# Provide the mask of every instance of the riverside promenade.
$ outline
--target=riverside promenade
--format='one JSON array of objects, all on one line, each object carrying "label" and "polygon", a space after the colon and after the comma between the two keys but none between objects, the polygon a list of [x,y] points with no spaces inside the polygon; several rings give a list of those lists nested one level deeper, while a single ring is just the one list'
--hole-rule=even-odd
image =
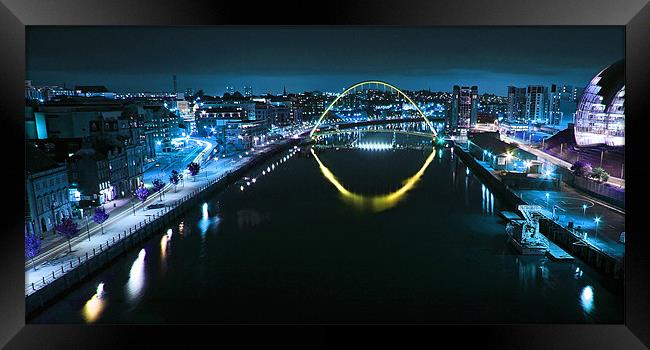
[{"label": "riverside promenade", "polygon": [[[624,231],[624,211],[592,198],[577,193],[566,186],[562,186],[556,191],[520,190],[515,191],[504,184],[496,170],[490,167],[488,163],[476,159],[464,149],[462,145],[455,145],[454,151],[472,171],[483,178],[493,191],[502,197],[510,210],[516,209],[518,205],[539,205],[546,219],[540,221],[540,232],[571,254],[580,258],[600,271],[611,274],[616,278],[621,277],[623,272],[625,249],[624,244],[616,240],[619,234]],[[598,215],[599,221],[594,221],[591,215]],[[574,224],[570,227],[569,222]]]},{"label": "riverside promenade", "polygon": [[[209,154],[215,145],[207,140],[195,139],[204,145],[204,151],[191,160],[201,162],[201,169],[198,175],[194,177],[186,175],[184,181],[175,186],[168,184],[160,192],[153,193],[143,202],[133,203],[129,206],[123,206],[123,210],[114,212],[102,226],[96,224],[93,228],[79,227],[80,231],[79,235],[71,240],[72,251],[69,251],[67,240],[43,253],[32,262],[26,260],[25,281],[25,295],[28,297],[68,273],[81,266],[90,259],[130,236],[134,232],[153,224],[167,212],[195,196],[228,174],[240,169],[266,154],[272,153],[286,146],[294,140],[288,139],[274,142],[266,146],[242,152],[229,158],[205,161],[202,153]],[[147,209],[151,204],[163,204],[161,208]]]}]

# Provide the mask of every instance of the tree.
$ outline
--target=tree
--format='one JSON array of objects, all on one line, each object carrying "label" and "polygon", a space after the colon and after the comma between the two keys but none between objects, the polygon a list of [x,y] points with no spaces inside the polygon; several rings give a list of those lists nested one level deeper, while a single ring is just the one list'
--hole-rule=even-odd
[{"label": "tree", "polygon": [[176,193],[176,187],[181,180],[181,176],[183,175],[179,175],[179,172],[175,170],[172,170],[171,174],[169,177],[169,179],[170,183],[174,185],[174,190]]},{"label": "tree", "polygon": [[201,167],[199,166],[201,165],[195,162],[190,162],[192,163],[188,164],[187,168],[192,176],[193,176],[195,180],[195,176],[199,173]]},{"label": "tree", "polygon": [[142,185],[135,191],[135,193],[136,195],[141,202],[144,203],[149,196],[150,194],[147,188]]},{"label": "tree", "polygon": [[596,169],[595,167],[589,176],[599,182],[607,182],[609,178],[609,174],[601,167],[597,167]]},{"label": "tree", "polygon": [[36,270],[36,266],[33,261],[33,258],[38,255],[40,250],[41,242],[40,238],[34,233],[29,234],[27,228],[25,228],[25,256],[30,259],[35,270]]},{"label": "tree", "polygon": [[576,161],[569,170],[572,170],[576,176],[583,177],[587,176],[592,173],[592,168],[591,163],[590,163],[586,161]]},{"label": "tree", "polygon": [[56,232],[66,238],[68,242],[69,248],[69,252],[71,252],[71,245],[70,240],[79,234],[79,230],[77,226],[77,223],[73,221],[71,217],[64,217],[61,223],[55,226]]},{"label": "tree", "polygon": [[157,178],[152,181],[153,186],[153,192],[159,192],[160,196],[160,200],[162,201],[162,189],[165,187],[166,183],[160,178]]},{"label": "tree", "polygon": [[95,208],[93,217],[92,218],[95,223],[100,224],[101,230],[101,234],[103,235],[104,234],[103,229],[103,222],[104,222],[109,218],[109,214],[106,213],[104,208],[102,206],[101,210],[100,208]]}]

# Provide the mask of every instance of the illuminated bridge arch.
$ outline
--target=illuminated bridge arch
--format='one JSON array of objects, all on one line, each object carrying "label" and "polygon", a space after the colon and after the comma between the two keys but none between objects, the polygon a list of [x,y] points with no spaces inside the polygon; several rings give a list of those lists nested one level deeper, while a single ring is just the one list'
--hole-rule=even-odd
[{"label": "illuminated bridge arch", "polygon": [[416,103],[408,96],[402,91],[398,88],[393,85],[386,82],[374,80],[360,82],[349,87],[336,97],[333,102],[331,102],[319,118],[308,136],[312,137],[326,115],[339,100],[350,93],[352,91],[361,86],[368,85],[379,85],[387,87],[396,92],[407,100],[416,110],[418,114],[422,117],[429,127],[434,138],[438,136],[432,124],[424,114]]}]

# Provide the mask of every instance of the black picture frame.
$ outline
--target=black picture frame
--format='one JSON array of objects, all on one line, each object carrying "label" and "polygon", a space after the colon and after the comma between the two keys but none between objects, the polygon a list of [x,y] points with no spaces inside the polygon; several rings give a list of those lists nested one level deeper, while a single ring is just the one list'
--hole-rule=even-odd
[{"label": "black picture frame", "polygon": [[[644,170],[641,164],[647,157],[642,146],[644,130],[648,130],[648,96],[643,86],[649,83],[650,21],[650,6],[646,0],[632,0],[624,2],[601,0],[548,0],[532,1],[510,0],[474,1],[375,1],[311,3],[294,1],[280,3],[226,2],[162,0],[103,0],[2,0],[0,7],[1,68],[0,111],[6,135],[3,154],[12,158],[3,175],[6,195],[20,200],[24,188],[10,184],[23,183],[24,153],[14,150],[23,149],[24,137],[25,27],[41,25],[257,25],[261,24],[306,25],[404,25],[408,26],[457,25],[606,25],[625,26],[626,70],[627,157],[633,160],[626,170],[629,191],[626,199],[627,231],[632,232],[627,238],[625,264],[625,323],[620,325],[537,324],[525,325],[440,325],[398,328],[399,336],[383,327],[361,327],[343,328],[336,326],[261,327],[203,326],[131,326],[25,325],[22,219],[20,204],[4,206],[5,229],[0,231],[0,345],[8,349],[45,348],[130,348],[158,343],[168,345],[169,337],[194,344],[200,338],[213,348],[225,343],[225,339],[236,340],[240,344],[257,341],[266,347],[277,341],[286,346],[314,347],[326,343],[330,335],[344,332],[362,341],[359,345],[368,346],[367,341],[385,343],[390,339],[398,346],[415,346],[414,337],[425,342],[424,346],[439,346],[451,342],[454,348],[474,347],[509,349],[645,349],[650,345],[650,251],[642,216],[649,211],[643,204]],[[296,338],[302,338],[306,341],[300,344]],[[263,336],[251,336],[262,331]]]}]

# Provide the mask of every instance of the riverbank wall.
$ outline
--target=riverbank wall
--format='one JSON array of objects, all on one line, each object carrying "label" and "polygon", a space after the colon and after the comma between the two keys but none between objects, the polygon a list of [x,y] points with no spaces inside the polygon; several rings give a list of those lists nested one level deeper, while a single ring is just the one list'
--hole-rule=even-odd
[{"label": "riverbank wall", "polygon": [[[550,240],[571,254],[607,277],[616,281],[622,282],[622,278],[624,273],[624,263],[593,246],[585,243],[582,239],[566,228],[549,219],[540,219],[540,232]],[[518,205],[529,205],[519,197],[506,185],[497,178],[491,172],[476,161],[473,156],[456,145],[452,150],[460,159],[473,172],[486,184],[495,195],[499,197],[509,210],[517,210]],[[617,286],[623,283],[615,283]]]},{"label": "riverbank wall", "polygon": [[185,212],[216,191],[221,191],[241,177],[248,171],[274,156],[299,144],[300,139],[291,139],[286,143],[257,156],[239,168],[211,180],[204,185],[186,195],[145,220],[145,224],[137,225],[118,235],[118,239],[108,240],[97,248],[94,253],[70,262],[70,268],[60,272],[60,276],[55,277],[55,272],[53,272],[53,280],[46,285],[26,297],[26,319],[28,320],[58,300],[79,285],[91,278],[111,264],[115,259],[140,246],[141,243],[151,238],[154,234],[159,233],[168,228],[180,218]]}]

